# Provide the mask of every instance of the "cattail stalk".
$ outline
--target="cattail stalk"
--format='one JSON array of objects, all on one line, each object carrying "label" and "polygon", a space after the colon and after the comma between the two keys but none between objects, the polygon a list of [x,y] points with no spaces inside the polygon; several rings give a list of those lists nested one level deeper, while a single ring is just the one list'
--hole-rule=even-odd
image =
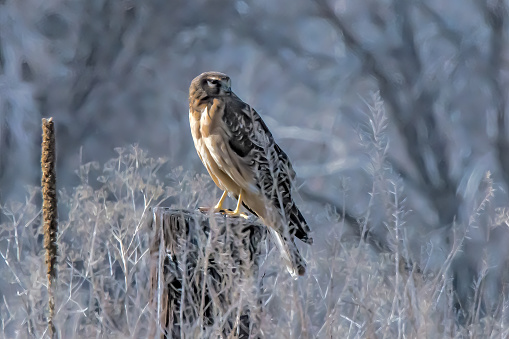
[{"label": "cattail stalk", "polygon": [[46,262],[48,285],[49,311],[48,324],[49,334],[50,338],[56,338],[56,330],[53,322],[55,305],[54,294],[54,282],[56,281],[57,237],[58,226],[57,221],[57,205],[56,176],[55,169],[56,165],[54,124],[51,118],[42,120],[43,137],[41,162],[42,176],[41,182],[43,199],[44,242],[44,246],[46,251]]}]

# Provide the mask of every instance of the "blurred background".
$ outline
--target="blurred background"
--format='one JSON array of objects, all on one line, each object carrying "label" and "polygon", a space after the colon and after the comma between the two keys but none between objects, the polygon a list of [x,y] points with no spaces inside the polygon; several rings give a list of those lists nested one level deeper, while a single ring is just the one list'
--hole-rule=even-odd
[{"label": "blurred background", "polygon": [[[347,233],[368,240],[376,251],[391,252],[396,246],[388,226],[387,203],[401,204],[407,265],[416,268],[426,277],[448,273],[457,296],[457,310],[478,302],[483,312],[496,311],[502,293],[507,296],[509,245],[508,219],[509,149],[508,123],[506,117],[508,93],[507,2],[502,0],[353,0],[165,1],[47,0],[0,0],[0,205],[25,198],[27,185],[39,185],[41,117],[53,117],[57,126],[58,186],[71,187],[80,182],[75,170],[91,160],[102,163],[116,155],[114,148],[137,143],[153,157],[166,157],[170,167],[181,167],[186,171],[205,173],[192,142],[188,119],[188,88],[192,79],[203,71],[222,71],[231,77],[233,91],[258,111],[294,164],[299,179],[300,204],[318,239],[326,237],[344,213],[349,226]],[[451,269],[446,272],[440,270],[445,261],[451,260]],[[336,220],[322,217],[336,211],[339,216]],[[482,295],[474,293],[474,286],[482,285]]]}]

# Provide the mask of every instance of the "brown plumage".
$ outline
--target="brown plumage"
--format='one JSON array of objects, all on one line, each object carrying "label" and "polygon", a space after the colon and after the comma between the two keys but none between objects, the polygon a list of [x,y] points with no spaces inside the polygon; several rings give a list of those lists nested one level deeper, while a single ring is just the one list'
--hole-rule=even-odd
[{"label": "brown plumage", "polygon": [[238,216],[242,205],[255,214],[269,227],[289,271],[294,277],[305,274],[305,263],[294,242],[294,236],[311,245],[313,239],[309,237],[310,230],[304,218],[292,199],[292,190],[295,173],[287,156],[274,140],[272,135],[258,113],[234,94],[231,90],[230,78],[225,74],[217,72],[206,72],[195,78],[191,83],[189,95],[189,114],[192,136],[199,156],[215,183],[224,193],[213,211],[220,211],[227,192],[238,200],[237,208],[233,211],[223,211],[228,214]]}]

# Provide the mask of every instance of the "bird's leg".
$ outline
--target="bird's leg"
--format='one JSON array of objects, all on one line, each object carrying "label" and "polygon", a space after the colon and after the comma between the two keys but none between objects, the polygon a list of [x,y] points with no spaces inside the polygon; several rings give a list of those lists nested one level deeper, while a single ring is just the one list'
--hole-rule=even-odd
[{"label": "bird's leg", "polygon": [[222,206],[227,196],[227,191],[224,191],[220,199],[217,204],[213,207],[212,208],[206,207],[199,207],[199,210],[203,213],[208,213],[211,209],[213,214],[214,213],[221,211],[223,209]]},{"label": "bird's leg", "polygon": [[246,213],[242,213],[241,214],[240,209],[242,205],[242,189],[238,197],[238,202],[236,207],[234,211],[225,211],[226,214],[230,216],[238,216],[242,217],[246,219],[248,218],[248,215]]},{"label": "bird's leg", "polygon": [[214,207],[214,212],[217,212],[222,210],[222,206],[227,196],[227,191],[224,191],[219,201],[218,202]]}]

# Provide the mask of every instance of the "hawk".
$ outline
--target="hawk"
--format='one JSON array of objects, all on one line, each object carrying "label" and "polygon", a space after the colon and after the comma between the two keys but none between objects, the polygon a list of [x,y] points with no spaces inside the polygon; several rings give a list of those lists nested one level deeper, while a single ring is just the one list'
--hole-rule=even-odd
[{"label": "hawk", "polygon": [[[248,217],[240,211],[242,205],[256,215],[269,227],[289,271],[294,278],[305,274],[305,263],[294,242],[294,236],[311,245],[313,241],[309,235],[310,229],[292,198],[292,190],[295,174],[288,157],[278,145],[262,119],[256,111],[233,93],[231,89],[231,80],[227,75],[217,72],[205,72],[195,78],[191,83],[189,93],[189,118],[193,140],[199,156],[216,185],[224,191],[218,203],[212,208],[214,212],[222,212],[228,215]],[[235,211],[223,210],[223,202],[228,194],[238,200]]]}]

